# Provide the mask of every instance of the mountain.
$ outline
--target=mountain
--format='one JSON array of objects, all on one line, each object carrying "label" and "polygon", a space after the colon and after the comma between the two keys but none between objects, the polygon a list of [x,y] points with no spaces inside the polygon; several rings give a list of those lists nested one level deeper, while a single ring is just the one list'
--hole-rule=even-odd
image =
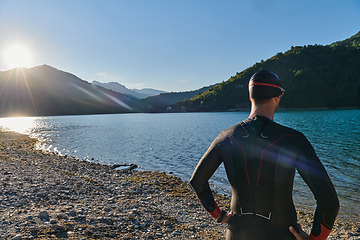
[{"label": "mountain", "polygon": [[16,68],[8,71],[0,72],[0,117],[20,115],[25,116],[61,115],[84,114],[126,113],[134,112],[138,112],[140,107],[138,101],[134,97],[112,91],[96,86],[84,81],[72,74],[58,70],[52,67],[45,65],[32,68]]},{"label": "mountain", "polygon": [[183,101],[185,99],[189,99],[202,93],[206,91],[215,85],[204,87],[197,90],[181,92],[173,92],[169,93],[164,91],[148,88],[140,89],[141,90],[135,89],[128,89],[123,85],[117,82],[102,83],[97,81],[93,81],[93,85],[101,86],[101,87],[112,90],[116,92],[123,93],[134,97],[140,99],[141,105],[143,106],[142,111],[149,112],[160,112],[165,111],[167,107],[175,104],[175,103]]},{"label": "mountain", "polygon": [[135,89],[129,89],[127,88],[123,85],[117,82],[102,83],[97,81],[93,81],[93,85],[101,86],[102,87],[116,92],[121,93],[132,96],[139,99],[146,98],[146,97],[158,95],[162,93],[165,93],[165,91],[158,90],[149,88],[139,89],[141,90]]},{"label": "mountain", "polygon": [[268,69],[273,71],[279,76],[286,91],[279,106],[286,108],[327,108],[360,107],[360,50],[358,46],[360,45],[359,32],[357,34],[347,39],[328,46],[314,45],[292,47],[284,53],[279,53],[267,60],[257,63],[232,77],[228,80],[217,85],[205,92],[188,100],[177,103],[178,107],[187,108],[188,111],[224,111],[236,108],[244,108],[248,109],[250,105],[248,91],[248,82],[251,76],[256,72],[262,69]]},{"label": "mountain", "polygon": [[184,101],[185,99],[189,99],[194,97],[202,93],[207,91],[207,90],[216,85],[212,85],[210,86],[204,87],[197,90],[182,92],[160,93],[162,94],[139,100],[146,106],[152,107],[153,111],[164,111],[166,107],[176,104],[178,102]]},{"label": "mountain", "polygon": [[134,91],[138,93],[139,94],[143,95],[147,97],[154,96],[164,93],[168,93],[165,91],[149,88],[144,88],[142,89],[132,89],[132,91]]}]

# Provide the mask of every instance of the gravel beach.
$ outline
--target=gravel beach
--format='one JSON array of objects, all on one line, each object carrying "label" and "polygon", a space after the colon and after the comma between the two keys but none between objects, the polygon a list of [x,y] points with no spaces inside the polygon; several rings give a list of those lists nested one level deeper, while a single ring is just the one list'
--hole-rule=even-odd
[{"label": "gravel beach", "polygon": [[[131,166],[121,169],[110,166],[79,160],[72,157],[43,152],[36,149],[37,140],[14,132],[0,132],[0,239],[55,239],[59,238],[68,239],[224,239],[226,225],[217,223],[204,209],[185,181],[168,173],[147,171],[138,171]],[[359,221],[344,219],[337,219],[334,229],[328,239],[360,239]],[[298,211],[299,224],[309,233],[313,213]],[[221,195],[215,195],[221,209],[228,210],[230,199]]]}]

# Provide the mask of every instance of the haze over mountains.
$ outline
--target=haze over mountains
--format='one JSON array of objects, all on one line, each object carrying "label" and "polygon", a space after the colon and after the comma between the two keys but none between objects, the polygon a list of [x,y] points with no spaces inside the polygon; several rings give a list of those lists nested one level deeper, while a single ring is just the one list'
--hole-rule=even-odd
[{"label": "haze over mountains", "polygon": [[190,99],[206,91],[210,88],[216,85],[216,84],[209,86],[203,87],[199,89],[190,91],[180,92],[167,92],[159,90],[149,88],[139,89],[141,90],[135,89],[128,89],[123,85],[117,82],[102,83],[97,81],[93,81],[93,85],[101,86],[101,87],[120,93],[132,96],[136,98],[140,99],[140,101],[144,106],[148,106],[146,111],[150,111],[151,108],[155,111],[164,111],[165,107],[173,105],[186,99]]},{"label": "haze over mountains", "polygon": [[57,69],[47,65],[38,66],[33,68],[16,68],[11,70],[0,72],[0,117],[15,116],[35,116],[85,114],[129,113],[144,112],[165,112],[168,106],[189,111],[226,111],[230,109],[249,108],[249,103],[247,85],[252,74],[261,69],[269,69],[274,71],[281,79],[286,92],[280,105],[285,108],[326,108],[349,107],[360,107],[360,32],[345,40],[336,42],[327,46],[314,45],[291,47],[291,49],[283,53],[279,53],[268,59],[255,64],[247,69],[237,73],[227,81],[197,90],[185,92],[167,93],[152,89],[144,89],[140,90],[128,89],[119,83],[111,83],[103,84],[96,81],[92,84],[81,79],[72,74]]},{"label": "haze over mountains", "polygon": [[116,92],[121,93],[128,95],[130,95],[136,98],[141,99],[151,96],[155,96],[160,94],[162,93],[166,93],[166,91],[158,90],[149,88],[139,89],[129,89],[127,88],[123,85],[117,82],[112,82],[104,83],[96,81],[93,81],[92,84],[95,85],[103,87],[103,88],[111,90]]}]

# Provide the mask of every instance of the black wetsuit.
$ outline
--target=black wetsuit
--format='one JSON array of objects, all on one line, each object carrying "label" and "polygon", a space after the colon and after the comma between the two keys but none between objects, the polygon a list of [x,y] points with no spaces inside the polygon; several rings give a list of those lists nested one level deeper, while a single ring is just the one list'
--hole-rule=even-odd
[{"label": "black wetsuit", "polygon": [[315,213],[311,239],[326,239],[332,228],[339,209],[339,204],[336,192],[324,168],[311,145],[303,134],[293,129],[282,126],[265,117],[257,116],[253,119],[248,119],[225,130],[217,137],[202,158],[196,168],[190,181],[200,200],[209,213],[214,212],[217,207],[211,192],[208,181],[220,164],[224,163],[228,179],[232,189],[231,209],[234,215],[230,219],[226,239],[249,239],[253,240],[272,239],[295,239],[288,229],[292,226],[297,229],[297,216],[292,197],[293,182],[296,168],[312,191],[317,201],[317,208]]}]

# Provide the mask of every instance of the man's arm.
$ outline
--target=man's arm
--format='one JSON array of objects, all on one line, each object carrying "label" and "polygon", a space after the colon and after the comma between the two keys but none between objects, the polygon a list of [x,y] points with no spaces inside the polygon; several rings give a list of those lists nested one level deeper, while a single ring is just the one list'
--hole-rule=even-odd
[{"label": "man's arm", "polygon": [[195,191],[200,201],[205,208],[214,218],[218,219],[221,215],[221,211],[217,205],[212,194],[208,181],[222,162],[220,157],[217,151],[214,142],[212,145],[204,155],[199,162],[189,182]]},{"label": "man's arm", "polygon": [[314,149],[304,136],[303,149],[303,154],[298,155],[297,164],[297,170],[309,187],[314,195],[317,202],[317,207],[314,216],[313,226],[308,240],[325,240],[330,233],[335,221],[339,208],[339,201],[334,187],[324,167],[316,155]]}]

